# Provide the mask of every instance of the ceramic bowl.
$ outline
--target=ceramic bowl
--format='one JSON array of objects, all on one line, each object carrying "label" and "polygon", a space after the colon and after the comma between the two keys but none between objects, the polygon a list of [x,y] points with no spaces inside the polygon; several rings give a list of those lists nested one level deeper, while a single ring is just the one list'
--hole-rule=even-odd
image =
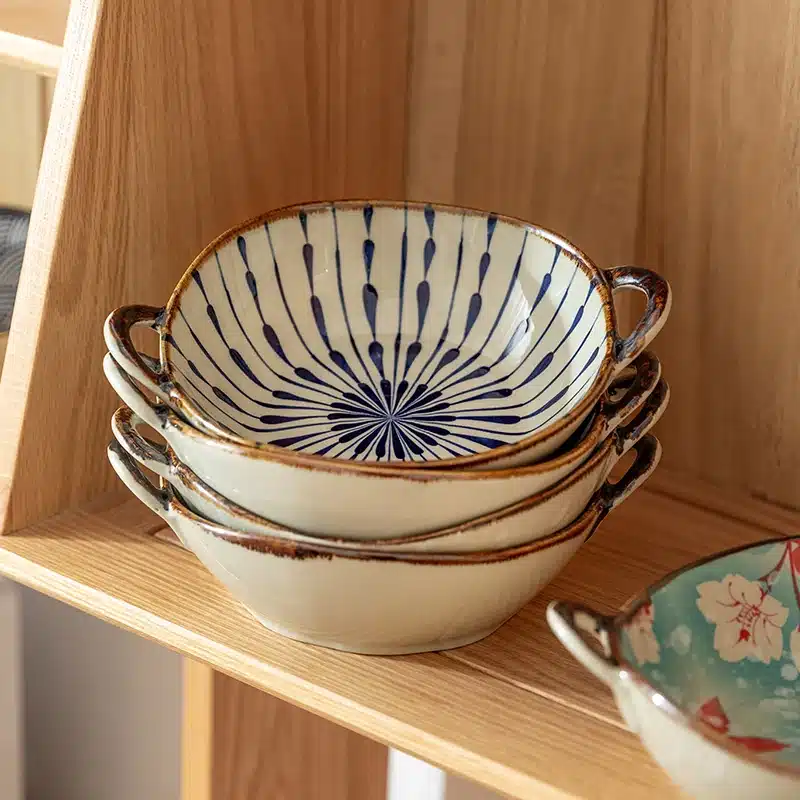
[{"label": "ceramic bowl", "polygon": [[519,502],[457,525],[407,536],[386,537],[383,526],[376,528],[369,537],[332,539],[305,534],[251,514],[214,491],[185,466],[171,458],[163,449],[144,439],[137,430],[142,421],[128,408],[119,408],[112,420],[112,430],[116,439],[131,456],[171,485],[189,508],[209,520],[240,531],[288,538],[309,543],[349,543],[355,547],[371,546],[399,551],[446,553],[510,547],[551,534],[573,521],[579,514],[622,456],[632,448],[636,449],[637,457],[625,473],[636,477],[637,482],[629,482],[629,493],[646,479],[657,464],[658,456],[654,439],[645,435],[663,413],[669,398],[668,385],[662,380],[635,419],[606,439],[588,461],[573,473],[552,487]]},{"label": "ceramic bowl", "polygon": [[[408,203],[350,201],[299,206],[278,210],[232,229],[210,244],[190,266],[164,309],[130,305],[112,313],[105,326],[107,346],[119,364],[194,427],[252,452],[294,454],[298,463],[314,464],[321,458],[349,462],[397,463],[416,468],[433,463],[459,467],[493,462],[532,463],[555,451],[579,426],[615,375],[651,341],[665,321],[671,304],[668,284],[653,272],[629,266],[600,271],[578,249],[554,233],[514,219],[474,210]],[[618,336],[611,291],[633,288],[647,294],[646,310],[630,337]],[[138,324],[154,328],[160,336],[160,363],[142,358],[131,343],[130,329]]]},{"label": "ceramic bowl", "polygon": [[113,467],[135,495],[166,521],[181,540],[226,587],[269,629],[304,642],[366,654],[400,654],[460,647],[489,635],[530,600],[569,560],[610,510],[627,496],[625,487],[611,486],[598,493],[578,521],[550,536],[513,548],[464,554],[442,554],[379,552],[339,548],[334,545],[299,544],[282,538],[243,533],[208,521],[187,509],[167,486],[159,490],[146,479],[134,460],[113,440],[108,452]]},{"label": "ceramic bowl", "polygon": [[[619,419],[619,413],[608,416],[603,410],[587,435],[572,449],[547,462],[531,466],[496,470],[401,471],[384,468],[355,471],[339,469],[335,460],[310,467],[287,461],[259,458],[242,459],[236,446],[198,431],[164,406],[155,410],[109,354],[105,359],[106,374],[128,406],[166,438],[167,447],[131,435],[129,449],[168,480],[176,465],[184,465],[222,497],[250,513],[295,530],[313,535],[361,539],[398,537],[446,528],[513,504],[544,491],[573,474],[591,460],[598,439],[605,442]],[[593,474],[582,483],[578,500],[584,503],[602,479],[602,464],[593,461]],[[624,409],[641,407],[643,392],[631,388]],[[569,507],[577,514],[583,504]]]},{"label": "ceramic bowl", "polygon": [[729,551],[676,571],[628,602],[621,613],[610,618],[579,606],[559,602],[548,608],[548,620],[557,637],[593,673],[611,686],[624,718],[676,784],[694,797],[712,800],[796,800],[800,794],[800,539],[782,538]]}]

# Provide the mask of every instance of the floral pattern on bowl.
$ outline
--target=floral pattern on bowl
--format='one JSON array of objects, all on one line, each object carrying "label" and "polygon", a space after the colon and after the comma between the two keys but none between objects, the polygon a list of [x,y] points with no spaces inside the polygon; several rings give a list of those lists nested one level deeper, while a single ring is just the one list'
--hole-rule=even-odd
[{"label": "floral pattern on bowl", "polygon": [[749,547],[694,566],[650,589],[648,598],[637,603],[621,628],[618,643],[621,659],[633,665],[657,692],[696,721],[727,738],[731,743],[765,759],[800,768],[800,538]]}]

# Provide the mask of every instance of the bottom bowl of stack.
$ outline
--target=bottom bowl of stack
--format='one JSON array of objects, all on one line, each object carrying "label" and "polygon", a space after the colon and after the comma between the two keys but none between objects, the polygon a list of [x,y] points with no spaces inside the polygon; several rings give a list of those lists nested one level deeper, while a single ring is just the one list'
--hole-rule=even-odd
[{"label": "bottom bowl of stack", "polygon": [[637,442],[635,460],[621,481],[603,484],[576,521],[543,538],[532,531],[530,540],[517,546],[460,553],[399,552],[367,542],[362,546],[338,546],[332,540],[307,536],[301,541],[284,536],[249,533],[210,521],[187,508],[167,482],[156,488],[145,476],[134,459],[114,440],[108,447],[108,459],[123,482],[146,505],[165,520],[186,547],[192,550],[206,567],[266,628],[294,639],[331,648],[367,654],[403,654],[453,648],[472,643],[492,633],[549,583],[597,528],[603,518],[647,479],[659,462],[661,450],[658,440],[649,433]]}]

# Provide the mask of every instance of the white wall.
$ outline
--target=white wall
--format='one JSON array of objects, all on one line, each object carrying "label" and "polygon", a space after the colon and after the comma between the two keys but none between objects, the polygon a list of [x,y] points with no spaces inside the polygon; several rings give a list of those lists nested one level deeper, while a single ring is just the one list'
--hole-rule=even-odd
[{"label": "white wall", "polygon": [[[31,590],[21,588],[25,710],[26,800],[178,800],[180,795],[181,657],[155,644],[114,627]],[[497,795],[395,750],[390,752],[387,800],[498,800]]]},{"label": "white wall", "polygon": [[30,590],[22,589],[27,800],[178,800],[180,789],[181,662],[177,655],[144,639],[118,629]]},{"label": "white wall", "polygon": [[387,800],[500,800],[498,795],[462,778],[446,774],[439,769],[407,754],[394,750],[390,750],[389,757],[387,788]]},{"label": "white wall", "polygon": [[23,715],[21,689],[22,653],[19,594],[17,585],[0,577],[0,799],[5,800],[23,800],[24,767],[22,719]]}]

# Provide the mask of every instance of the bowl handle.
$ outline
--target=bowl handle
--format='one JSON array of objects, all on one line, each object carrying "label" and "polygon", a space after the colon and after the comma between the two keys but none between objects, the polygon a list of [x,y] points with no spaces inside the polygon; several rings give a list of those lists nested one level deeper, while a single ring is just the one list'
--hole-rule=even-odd
[{"label": "bowl handle", "polygon": [[156,429],[160,430],[164,428],[167,418],[174,413],[167,406],[153,402],[118,363],[111,353],[106,353],[103,362],[103,367],[106,378],[123,402],[132,409],[143,419],[145,423]]},{"label": "bowl handle", "polygon": [[109,315],[104,325],[104,338],[108,349],[114,359],[130,377],[139,382],[164,402],[170,404],[171,400],[169,394],[163,387],[157,361],[138,352],[129,336],[133,327],[146,326],[155,331],[159,331],[159,322],[165,309],[142,305],[131,305],[118,308]]},{"label": "bowl handle", "polygon": [[134,460],[122,447],[118,441],[114,440],[107,446],[107,455],[112,467],[119,477],[130,491],[151,510],[168,522],[170,517],[169,506],[169,495],[166,490],[157,488],[147,478]]},{"label": "bowl handle", "polygon": [[644,268],[631,266],[620,266],[603,270],[612,290],[632,289],[645,293],[647,300],[645,311],[633,331],[626,337],[617,336],[614,345],[614,355],[616,362],[615,374],[625,367],[640,353],[645,349],[660,331],[667,319],[671,308],[672,296],[669,283],[655,272]]},{"label": "bowl handle", "polygon": [[614,431],[625,419],[638,410],[655,389],[661,376],[662,369],[659,359],[650,351],[645,350],[630,365],[634,375],[621,374],[612,381],[602,402],[601,413],[605,418],[604,437]]},{"label": "bowl handle", "polygon": [[646,435],[661,418],[669,404],[671,394],[669,385],[665,379],[661,378],[653,391],[644,402],[637,414],[625,425],[617,429],[615,434],[616,442],[616,453],[606,472],[606,476],[620,458],[624,455],[641,439]]},{"label": "bowl handle", "polygon": [[613,618],[602,615],[582,605],[561,601],[550,603],[546,613],[548,624],[555,635],[568,651],[592,673],[603,682],[613,687],[620,675],[620,667],[613,656],[610,644],[610,633],[613,628]]},{"label": "bowl handle", "polygon": [[[633,494],[650,476],[657,466],[661,458],[662,448],[657,438],[648,432],[628,447],[635,450],[636,456],[633,462],[622,476],[615,482],[605,481],[597,494],[597,501],[600,507],[600,514],[598,522]],[[593,535],[593,530],[587,539]]]},{"label": "bowl handle", "polygon": [[138,432],[138,427],[145,423],[137,414],[127,407],[121,407],[113,414],[111,425],[113,435],[121,447],[133,458],[143,466],[169,482],[173,483],[172,466],[176,460],[173,452],[169,446],[151,441]]}]

